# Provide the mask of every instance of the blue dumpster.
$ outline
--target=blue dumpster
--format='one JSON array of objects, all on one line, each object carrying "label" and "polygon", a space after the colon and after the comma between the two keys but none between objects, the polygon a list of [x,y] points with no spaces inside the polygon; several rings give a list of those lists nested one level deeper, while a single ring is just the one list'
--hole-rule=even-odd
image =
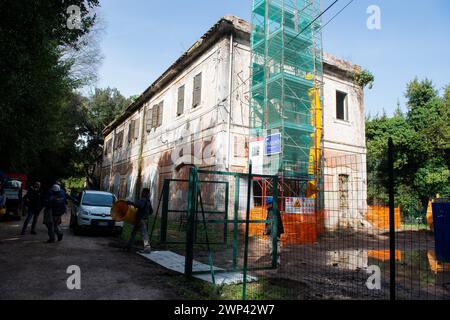
[{"label": "blue dumpster", "polygon": [[450,262],[450,201],[437,200],[437,201],[433,203],[433,221],[435,237],[435,246],[436,256],[439,262]]}]

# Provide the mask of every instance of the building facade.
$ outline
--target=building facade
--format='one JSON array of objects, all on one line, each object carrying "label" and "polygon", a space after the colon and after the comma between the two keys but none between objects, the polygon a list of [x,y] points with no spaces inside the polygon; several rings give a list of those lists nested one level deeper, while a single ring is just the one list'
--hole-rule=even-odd
[{"label": "building facade", "polygon": [[[101,167],[101,185],[103,190],[110,190],[122,198],[133,198],[141,187],[151,187],[154,203],[159,195],[164,178],[186,178],[190,163],[208,169],[242,172],[247,169],[249,157],[249,112],[250,95],[249,84],[251,55],[250,38],[251,27],[249,23],[233,16],[228,16],[221,19],[158,79],[118,118],[104,130],[105,142],[104,155]],[[340,189],[341,193],[325,193],[325,207],[331,212],[345,209],[342,198],[357,202],[348,204],[345,215],[352,217],[362,214],[366,208],[366,194],[352,194],[350,183],[360,183],[353,189],[360,193],[366,183],[365,166],[348,166],[332,159],[344,157],[365,157],[365,115],[363,89],[353,83],[353,75],[362,70],[358,66],[325,54],[324,63],[323,105],[324,127],[325,187]],[[329,229],[341,222],[328,219]],[[354,211],[349,213],[349,207]]]}]

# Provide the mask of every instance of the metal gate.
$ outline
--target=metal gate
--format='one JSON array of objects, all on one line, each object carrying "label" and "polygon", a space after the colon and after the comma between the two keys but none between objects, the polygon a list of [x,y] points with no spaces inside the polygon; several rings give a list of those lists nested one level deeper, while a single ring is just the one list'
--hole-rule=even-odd
[{"label": "metal gate", "polygon": [[[160,199],[161,217],[158,224],[156,218],[153,223],[152,232],[159,230],[159,238],[160,245],[185,257],[185,275],[189,277],[198,274],[210,274],[215,284],[215,273],[241,272],[243,276],[244,298],[248,272],[259,270],[272,269],[277,268],[277,250],[278,246],[277,219],[268,217],[265,211],[265,203],[268,198],[272,199],[274,212],[278,213],[278,176],[256,175],[250,173],[238,173],[202,170],[192,166],[190,170],[188,180],[178,179],[165,179]],[[195,271],[193,266],[198,262],[205,264],[209,266],[208,270]],[[270,236],[254,230],[262,230],[271,229]],[[261,183],[266,185],[264,194],[259,192]]]}]

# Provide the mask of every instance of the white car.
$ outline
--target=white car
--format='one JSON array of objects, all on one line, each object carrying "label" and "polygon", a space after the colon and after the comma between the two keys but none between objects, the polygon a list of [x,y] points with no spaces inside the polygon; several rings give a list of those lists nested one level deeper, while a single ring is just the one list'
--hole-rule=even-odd
[{"label": "white car", "polygon": [[85,229],[108,229],[114,231],[120,231],[123,227],[123,222],[117,222],[112,219],[110,211],[112,206],[117,200],[116,196],[112,193],[96,191],[92,191],[82,191],[74,202],[74,206],[71,215],[70,225],[74,233],[79,233],[80,230]]}]

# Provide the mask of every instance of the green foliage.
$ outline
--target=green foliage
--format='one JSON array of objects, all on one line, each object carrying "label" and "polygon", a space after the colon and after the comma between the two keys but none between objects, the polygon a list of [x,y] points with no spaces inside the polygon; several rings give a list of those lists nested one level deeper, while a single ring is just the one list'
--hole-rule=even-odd
[{"label": "green foliage", "polygon": [[107,89],[97,89],[91,97],[87,98],[78,95],[78,106],[79,116],[81,120],[79,128],[78,153],[78,162],[81,167],[82,174],[88,178],[88,184],[92,187],[98,187],[99,181],[95,181],[95,165],[102,159],[103,145],[104,144],[102,131],[109,124],[120,114],[121,114],[130,103],[117,89],[105,88]]},{"label": "green foliage", "polygon": [[353,78],[354,82],[354,83],[363,88],[365,88],[367,85],[370,90],[371,88],[372,90],[375,79],[374,75],[369,71],[368,70],[364,70],[360,72],[355,74]]},{"label": "green foliage", "polygon": [[381,183],[386,191],[387,153],[387,141],[391,136],[395,145],[395,160],[394,167],[396,179],[396,194],[397,204],[401,206],[403,214],[411,216],[423,213],[427,206],[429,200],[439,194],[443,195],[450,194],[450,145],[449,141],[450,135],[450,107],[450,88],[446,88],[443,96],[439,96],[431,81],[426,79],[422,81],[415,79],[407,85],[406,95],[408,111],[404,115],[399,108],[391,118],[384,115],[369,119],[366,126],[367,134],[369,188],[368,193],[369,201],[380,200],[384,203],[387,199],[386,192],[381,192],[379,187],[375,188],[372,182],[376,181]]},{"label": "green foliage", "polygon": [[[70,75],[71,63],[62,60],[62,51],[69,46],[77,50],[82,49],[79,39],[89,33],[96,20],[96,16],[90,14],[89,9],[99,5],[98,0],[58,0],[50,1],[38,0],[36,1],[0,1],[0,10],[2,17],[0,24],[0,90],[2,97],[0,101],[0,126],[1,130],[0,149],[0,169],[7,171],[15,171],[27,173],[32,178],[39,178],[47,182],[72,174],[77,152],[75,144],[78,138],[77,124],[79,120],[75,106],[72,102],[74,89],[79,85]],[[71,30],[67,26],[67,8],[71,5],[78,5],[81,10],[81,30]]]}]

